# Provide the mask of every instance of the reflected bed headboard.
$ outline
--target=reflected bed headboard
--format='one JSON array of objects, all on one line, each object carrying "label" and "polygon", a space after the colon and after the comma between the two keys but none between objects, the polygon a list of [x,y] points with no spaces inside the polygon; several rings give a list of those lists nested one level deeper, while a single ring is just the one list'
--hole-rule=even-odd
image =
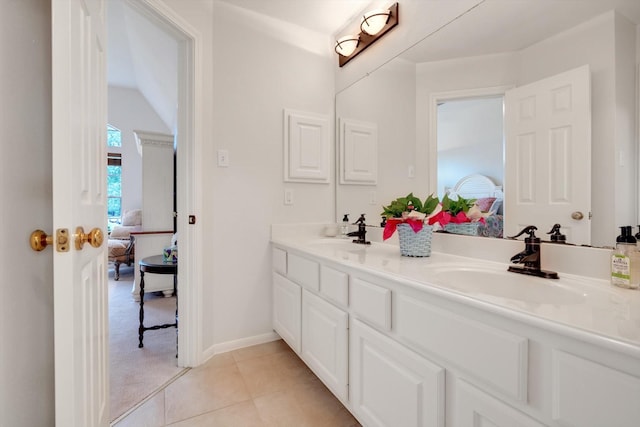
[{"label": "reflected bed headboard", "polygon": [[480,174],[473,174],[464,177],[457,182],[455,186],[446,192],[451,196],[458,195],[467,199],[477,199],[489,197],[494,197],[497,199],[503,199],[503,195],[502,186],[498,186],[489,178]]},{"label": "reflected bed headboard", "polygon": [[446,194],[453,198],[459,196],[468,199],[476,199],[476,203],[483,212],[490,212],[493,214],[486,218],[486,223],[478,227],[477,235],[488,237],[503,237],[503,191],[502,186],[498,186],[489,178],[480,174],[472,174],[460,179],[453,188],[446,190]]}]

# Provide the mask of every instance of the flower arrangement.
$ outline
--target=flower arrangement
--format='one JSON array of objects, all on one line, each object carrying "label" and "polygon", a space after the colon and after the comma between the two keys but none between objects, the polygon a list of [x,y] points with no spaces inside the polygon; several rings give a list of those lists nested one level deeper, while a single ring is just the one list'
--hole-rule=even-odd
[{"label": "flower arrangement", "polygon": [[383,233],[383,239],[385,240],[391,237],[396,230],[398,225],[405,223],[409,225],[416,233],[422,230],[425,221],[429,221],[441,208],[438,197],[431,195],[423,202],[411,193],[405,197],[398,198],[393,201],[387,206],[383,206],[383,211],[381,215],[386,217],[387,221]]},{"label": "flower arrangement", "polygon": [[483,213],[476,204],[476,199],[468,199],[458,196],[456,200],[452,199],[447,195],[445,195],[442,200],[441,204],[442,208],[435,216],[433,216],[431,224],[438,223],[443,227],[450,223],[457,224],[473,222],[485,223],[485,217],[489,215],[489,213]]},{"label": "flower arrangement", "polygon": [[476,199],[466,199],[459,196],[454,200],[445,194],[441,202],[438,197],[431,195],[423,202],[411,192],[408,196],[395,199],[388,206],[384,206],[381,215],[388,219],[383,234],[383,240],[390,238],[396,230],[398,225],[406,222],[416,234],[422,229],[425,223],[429,225],[439,224],[443,229],[448,223],[457,224],[473,222],[485,223],[485,217],[490,214],[482,212],[475,203]]}]

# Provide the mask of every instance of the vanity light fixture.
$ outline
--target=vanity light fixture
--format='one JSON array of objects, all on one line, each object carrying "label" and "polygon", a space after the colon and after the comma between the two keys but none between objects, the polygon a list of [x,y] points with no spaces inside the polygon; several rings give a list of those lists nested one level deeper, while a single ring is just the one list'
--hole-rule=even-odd
[{"label": "vanity light fixture", "polygon": [[342,67],[348,62],[398,24],[398,2],[386,9],[378,9],[370,11],[364,14],[360,25],[361,33],[357,35],[351,35],[342,37],[336,41],[335,50],[339,57],[339,66]]}]

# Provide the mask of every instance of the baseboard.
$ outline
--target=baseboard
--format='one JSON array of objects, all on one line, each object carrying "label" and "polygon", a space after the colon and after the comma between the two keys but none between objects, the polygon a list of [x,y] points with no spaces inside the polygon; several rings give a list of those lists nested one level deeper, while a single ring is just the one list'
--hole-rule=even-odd
[{"label": "baseboard", "polygon": [[203,351],[203,363],[210,359],[212,357],[217,354],[224,353],[242,348],[274,341],[280,339],[280,337],[276,332],[272,332],[264,334],[216,344],[211,346]]}]

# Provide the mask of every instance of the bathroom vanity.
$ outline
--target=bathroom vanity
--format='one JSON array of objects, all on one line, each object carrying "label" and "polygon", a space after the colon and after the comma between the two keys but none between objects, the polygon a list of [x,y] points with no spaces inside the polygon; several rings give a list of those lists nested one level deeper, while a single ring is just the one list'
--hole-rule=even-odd
[{"label": "bathroom vanity", "polygon": [[[435,234],[431,258],[402,258],[396,244],[355,245],[350,240],[320,237],[320,232],[279,232],[275,227],[272,238],[273,286],[273,328],[364,426],[577,426],[640,426],[640,292],[614,288],[606,280],[561,273],[559,281],[506,273],[508,264],[442,252],[451,236]],[[507,252],[523,242],[491,242],[507,246]]]}]

